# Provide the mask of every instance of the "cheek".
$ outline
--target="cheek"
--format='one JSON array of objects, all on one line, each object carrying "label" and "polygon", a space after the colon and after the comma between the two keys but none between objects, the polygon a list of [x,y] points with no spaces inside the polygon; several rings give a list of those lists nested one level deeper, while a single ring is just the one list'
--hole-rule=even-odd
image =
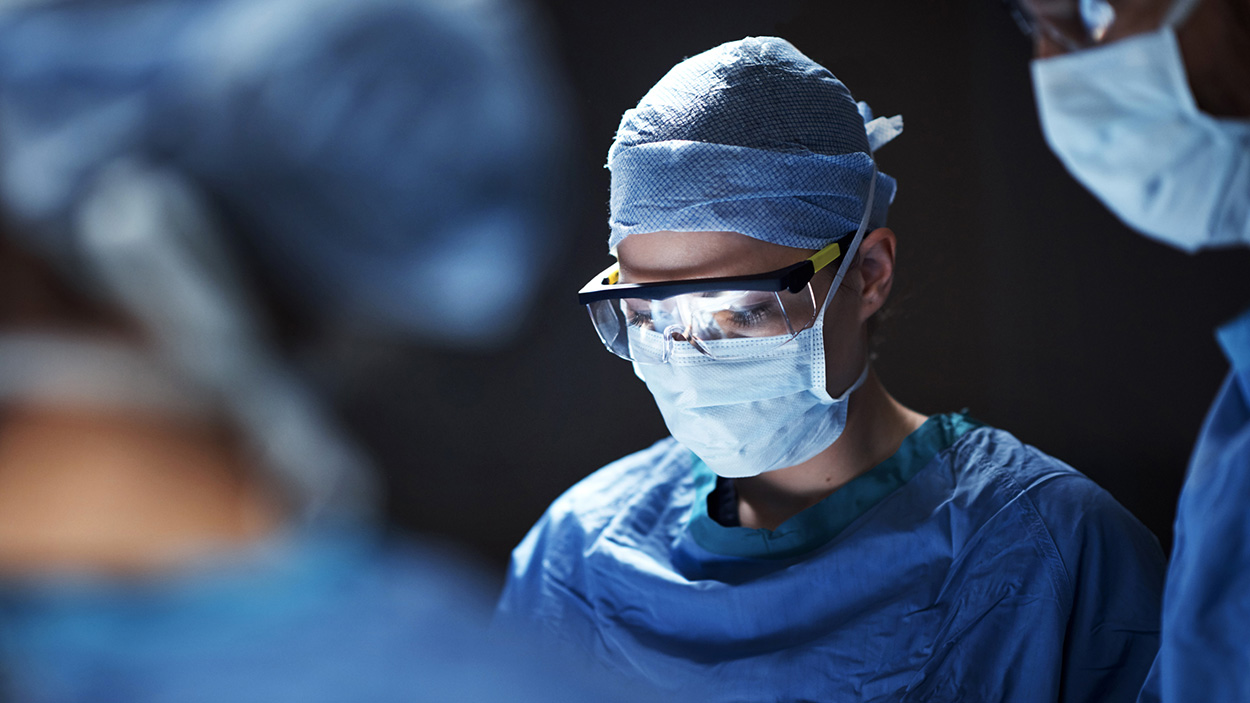
[{"label": "cheek", "polygon": [[847,291],[843,290],[835,298],[826,312],[823,332],[827,382],[827,388],[831,395],[837,396],[854,382],[862,370],[867,349],[866,328],[858,319],[858,306],[848,298],[838,298]]}]

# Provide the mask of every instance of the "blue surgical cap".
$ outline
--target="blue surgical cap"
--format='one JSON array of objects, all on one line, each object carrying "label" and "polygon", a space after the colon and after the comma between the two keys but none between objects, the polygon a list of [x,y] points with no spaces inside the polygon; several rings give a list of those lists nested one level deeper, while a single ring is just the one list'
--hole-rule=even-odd
[{"label": "blue surgical cap", "polygon": [[32,250],[54,259],[74,258],[72,215],[99,174],[119,159],[139,160],[174,171],[203,192],[248,261],[288,305],[314,319],[340,320],[439,343],[490,341],[501,337],[501,321],[519,320],[539,276],[501,277],[499,268],[540,273],[551,256],[550,187],[558,167],[560,116],[557,86],[535,54],[538,44],[507,0],[450,3],[421,0],[61,0],[0,7],[0,199]]},{"label": "blue surgical cap", "polygon": [[722,45],[683,61],[667,73],[632,110],[625,111],[607,159],[611,175],[609,247],[613,250],[629,234],[662,231],[732,231],[779,245],[816,250],[857,231],[866,208],[871,178],[877,179],[868,225],[883,226],[897,186],[893,178],[875,171],[872,152],[902,132],[902,117],[874,118],[866,103],[856,103],[845,85],[782,38],[750,37]]}]

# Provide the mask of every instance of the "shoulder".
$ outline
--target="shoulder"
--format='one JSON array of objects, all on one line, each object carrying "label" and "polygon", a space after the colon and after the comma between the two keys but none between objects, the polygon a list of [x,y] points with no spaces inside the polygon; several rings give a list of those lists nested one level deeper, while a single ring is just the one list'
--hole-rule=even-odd
[{"label": "shoulder", "polygon": [[625,545],[634,545],[661,524],[675,525],[686,512],[693,493],[692,454],[670,437],[599,469],[557,498],[514,550],[504,591],[497,612],[502,619],[519,618],[569,623],[569,609],[577,610],[588,588],[586,557],[601,541],[610,539]]},{"label": "shoulder", "polygon": [[1023,500],[1031,507],[1047,514],[1057,511],[1066,514],[1075,506],[1096,511],[1123,510],[1111,495],[1075,468],[1004,431],[983,425],[966,433],[946,450],[948,464],[957,484],[967,491],[994,491],[999,498],[1012,501]]},{"label": "shoulder", "polygon": [[947,450],[949,470],[953,471],[957,492],[966,492],[971,500],[981,501],[993,509],[1007,512],[1027,526],[1041,550],[1058,556],[1062,565],[1062,579],[1070,586],[1088,571],[1093,561],[1103,559],[1105,564],[1118,565],[1126,570],[1161,575],[1164,561],[1162,551],[1154,535],[1110,494],[1078,470],[1005,432],[991,427],[981,427],[965,434]]},{"label": "shoulder", "polygon": [[580,554],[583,548],[609,532],[618,535],[648,531],[660,520],[671,521],[678,512],[684,513],[692,499],[694,479],[692,469],[695,459],[691,452],[669,437],[657,442],[650,447],[617,460],[597,470],[574,485],[552,503],[513,553],[514,572],[545,552]]},{"label": "shoulder", "polygon": [[1008,432],[988,426],[981,426],[969,431],[960,437],[945,452],[959,484],[971,488],[997,483],[1015,488],[1010,493],[1014,495],[1033,491],[1042,485],[1055,481],[1072,482],[1078,490],[1097,489],[1095,484],[1071,466],[1023,442]]},{"label": "shoulder", "polygon": [[[976,656],[999,657],[1016,646],[1038,655],[1029,665],[1050,675],[1069,699],[1128,700],[1135,698],[1156,651],[1164,560],[1155,537],[1106,491],[1076,469],[1003,431],[984,426],[966,432],[946,448],[918,479],[943,485],[933,512],[937,525],[954,549],[943,589],[953,584],[948,600],[956,605],[950,617],[951,629],[960,632],[960,646]],[[1027,632],[1018,642],[1002,638],[1003,631]],[[946,673],[938,673],[932,680],[941,684]]]},{"label": "shoulder", "polygon": [[651,504],[655,496],[671,497],[691,482],[692,454],[670,437],[662,440],[648,448],[624,457],[601,468],[577,483],[554,501],[539,524],[549,529],[574,530],[589,536],[598,535],[613,521]]}]

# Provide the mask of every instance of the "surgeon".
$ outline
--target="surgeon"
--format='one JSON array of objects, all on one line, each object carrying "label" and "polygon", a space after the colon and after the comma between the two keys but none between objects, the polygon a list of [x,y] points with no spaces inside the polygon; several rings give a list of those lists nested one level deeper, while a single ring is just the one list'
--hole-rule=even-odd
[{"label": "surgeon", "polygon": [[[1155,538],[1105,492],[1073,468],[963,413],[922,414],[893,399],[874,370],[870,331],[891,290],[899,238],[884,224],[897,184],[877,168],[875,152],[902,132],[901,117],[877,117],[829,72],[780,38],[752,37],[719,46],[677,64],[623,117],[606,162],[611,174],[609,247],[618,259],[580,292],[595,330],[609,351],[629,361],[654,398],[673,436],[602,468],[559,497],[516,549],[498,618],[535,622],[614,669],[706,701],[1133,701],[1156,652],[1163,558]],[[604,421],[620,421],[607,398]]]},{"label": "surgeon", "polygon": [[[1101,0],[1019,1],[1011,3],[1017,17],[1036,40],[1033,82],[1045,139],[1070,172],[1129,227],[1187,253],[1250,244],[1250,3],[1245,0],[1143,0],[1131,3]],[[1215,333],[1232,368],[1207,417],[1192,455],[1177,511],[1174,545],[1165,587],[1161,648],[1142,700],[1225,702],[1250,700],[1250,546],[1250,314],[1249,309]]]},{"label": "surgeon", "polygon": [[[549,248],[546,192],[558,162],[558,96],[507,5],[384,0],[59,0],[0,4],[0,579],[0,699],[32,702],[107,701],[614,701],[526,638],[525,649],[485,637],[490,599],[480,577],[441,548],[385,537],[376,522],[377,492],[369,463],[315,394],[308,359],[324,377],[339,368],[331,351],[370,340],[482,345],[505,336],[527,304]],[[523,277],[499,276],[500,267],[527,272]]]}]

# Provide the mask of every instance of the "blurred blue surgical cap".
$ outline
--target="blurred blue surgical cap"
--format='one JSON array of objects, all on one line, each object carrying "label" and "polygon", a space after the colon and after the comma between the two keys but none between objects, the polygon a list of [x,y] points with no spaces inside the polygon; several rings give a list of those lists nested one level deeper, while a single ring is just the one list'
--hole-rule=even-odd
[{"label": "blurred blue surgical cap", "polygon": [[[869,184],[874,174],[873,151],[902,132],[902,117],[874,118],[866,103],[856,103],[845,85],[782,38],[750,37],[714,48],[676,64],[631,110],[625,111],[607,159],[611,175],[609,248],[613,249],[629,234],[659,231],[732,231],[781,245],[817,250],[856,231],[866,208]],[[883,226],[896,189],[895,179],[878,172],[869,227]]]},{"label": "blurred blue surgical cap", "polygon": [[71,260],[80,253],[71,224],[80,199],[98,174],[117,159],[134,159],[179,173],[203,193],[224,226],[280,295],[305,311],[432,340],[473,343],[497,337],[519,318],[552,247],[547,205],[558,158],[558,92],[539,62],[521,17],[501,2],[393,0],[27,0],[0,9],[0,202],[31,249],[54,259]]}]

